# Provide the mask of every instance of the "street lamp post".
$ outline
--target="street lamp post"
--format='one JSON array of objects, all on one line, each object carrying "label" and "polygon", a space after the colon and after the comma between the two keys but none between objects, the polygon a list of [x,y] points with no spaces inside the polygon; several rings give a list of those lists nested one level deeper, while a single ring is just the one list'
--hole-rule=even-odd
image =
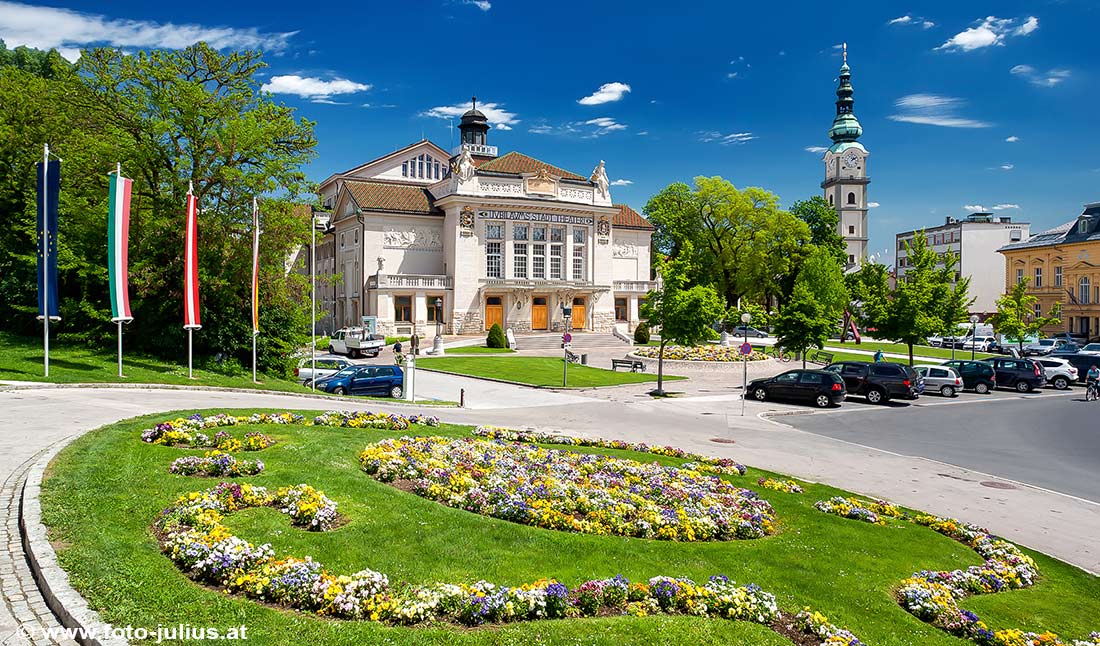
[{"label": "street lamp post", "polygon": [[976,325],[980,318],[976,315],[971,315],[970,319],[971,327],[971,334],[972,356],[972,362],[975,358],[976,340]]},{"label": "street lamp post", "polygon": [[572,307],[563,306],[561,307],[562,311],[564,324],[564,330],[562,338],[563,356],[563,387],[567,387],[567,374],[569,361],[570,347],[570,343],[566,341],[571,337],[570,333],[571,327]]},{"label": "street lamp post", "polygon": [[436,335],[433,341],[432,355],[442,355],[444,352],[441,334],[442,326],[442,312],[443,302],[442,298],[437,297],[434,302],[436,310]]},{"label": "street lamp post", "polygon": [[317,221],[316,214],[311,214],[311,251],[310,255],[311,269],[311,366],[310,381],[312,390],[316,390],[316,326],[316,239]]},{"label": "street lamp post", "polygon": [[[745,401],[748,395],[747,390],[747,359],[748,355],[743,353],[743,357],[742,410],[742,417],[745,413]],[[744,312],[740,317],[743,325],[744,339],[744,343],[748,344],[747,337],[747,329],[752,317],[749,312]]]}]

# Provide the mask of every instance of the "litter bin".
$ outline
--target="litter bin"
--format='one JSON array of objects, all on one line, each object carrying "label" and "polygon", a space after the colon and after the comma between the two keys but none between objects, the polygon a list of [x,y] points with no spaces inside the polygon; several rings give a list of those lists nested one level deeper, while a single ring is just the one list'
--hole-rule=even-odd
[{"label": "litter bin", "polygon": [[581,365],[587,365],[588,355],[586,354],[581,354],[580,361]]}]

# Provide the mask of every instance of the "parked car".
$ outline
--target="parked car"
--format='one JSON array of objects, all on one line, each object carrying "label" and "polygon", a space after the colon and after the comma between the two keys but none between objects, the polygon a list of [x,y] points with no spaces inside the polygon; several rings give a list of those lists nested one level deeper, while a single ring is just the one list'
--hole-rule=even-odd
[{"label": "parked car", "polygon": [[1049,338],[1056,339],[1062,339],[1067,342],[1076,342],[1076,337],[1072,333],[1066,332],[1061,332],[1053,335]]},{"label": "parked car", "polygon": [[745,395],[758,401],[763,401],[768,399],[812,401],[818,407],[825,408],[831,405],[838,405],[844,401],[847,395],[844,381],[835,373],[824,370],[810,370],[796,369],[768,378],[754,380],[748,384]]},{"label": "parked car", "polygon": [[317,357],[315,361],[316,372],[313,371],[313,360],[308,357],[300,360],[294,371],[295,376],[298,381],[308,384],[312,381],[321,379],[332,375],[338,372],[345,367],[352,365],[350,361],[342,357],[335,356],[331,357],[326,356],[324,357]]},{"label": "parked car", "polygon": [[1094,365],[1100,366],[1100,355],[1080,353],[1074,354],[1060,354],[1056,357],[1067,362],[1077,369],[1077,381],[1083,384],[1086,380],[1086,376],[1089,369]]},{"label": "parked car", "polygon": [[351,365],[326,378],[320,379],[316,382],[317,389],[336,394],[367,395],[377,394],[388,395],[394,398],[400,398],[403,394],[403,371],[399,366],[393,365],[369,366]]},{"label": "parked car", "polygon": [[939,347],[943,346],[944,338],[940,335],[934,335],[926,338],[927,344],[932,347]]},{"label": "parked car", "polygon": [[956,397],[958,392],[963,389],[963,382],[961,377],[952,367],[927,365],[920,365],[913,367],[923,379],[925,384],[925,392],[938,392],[945,397]]},{"label": "parked car", "polygon": [[[1075,342],[1067,342],[1056,349],[1048,356],[1056,356],[1066,354],[1074,354],[1082,351],[1082,346]],[[1100,349],[1100,344],[1098,344],[1096,349]]]},{"label": "parked car", "polygon": [[330,338],[329,353],[334,354],[346,354],[352,358],[358,358],[364,356],[377,357],[386,344],[383,337],[373,335],[363,328],[344,328],[339,330]]},{"label": "parked car", "polygon": [[1089,343],[1081,347],[1080,347],[1078,351],[1085,354],[1089,354],[1100,355],[1100,343]]},{"label": "parked car", "polygon": [[981,336],[967,339],[961,346],[963,350],[972,350],[980,352],[997,352],[999,349],[999,345],[995,337],[991,336]]},{"label": "parked car", "polygon": [[843,361],[827,365],[825,370],[839,374],[844,381],[848,394],[865,396],[870,403],[884,403],[892,398],[918,399],[924,387],[924,382],[918,373],[908,366],[886,362]]},{"label": "parked car", "polygon": [[[1068,388],[1078,380],[1078,370],[1073,364],[1061,357],[1056,357],[1052,355],[1035,360],[1043,367],[1048,384],[1059,390],[1063,390]],[[1100,361],[1100,356],[1096,358]]]},{"label": "parked car", "polygon": [[768,333],[751,326],[739,325],[734,327],[730,333],[731,335],[739,337],[745,337],[745,336],[757,338],[764,338],[768,336]]},{"label": "parked car", "polygon": [[999,387],[1015,388],[1018,392],[1029,392],[1046,384],[1046,378],[1042,366],[1034,360],[1023,358],[993,358],[984,360],[992,366],[996,372],[996,382]]},{"label": "parked car", "polygon": [[1023,349],[1025,356],[1040,356],[1047,355],[1057,350],[1068,342],[1063,339],[1048,338],[1046,339],[1040,339],[1036,342],[1026,344]]},{"label": "parked car", "polygon": [[946,361],[942,366],[951,368],[959,374],[963,382],[963,388],[973,390],[980,394],[987,394],[997,386],[996,372],[992,365],[983,361],[961,360]]}]

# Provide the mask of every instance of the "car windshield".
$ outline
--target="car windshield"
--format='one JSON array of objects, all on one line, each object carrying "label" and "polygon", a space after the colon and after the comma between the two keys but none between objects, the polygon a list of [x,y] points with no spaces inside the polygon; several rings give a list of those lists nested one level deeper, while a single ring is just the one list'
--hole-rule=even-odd
[{"label": "car windshield", "polygon": [[340,372],[335,373],[334,377],[349,376],[354,375],[357,369],[357,366],[348,366],[338,371]]},{"label": "car windshield", "polygon": [[1100,351],[1100,343],[1090,343],[1084,346],[1083,350],[1090,351]]},{"label": "car windshield", "polygon": [[1052,339],[1044,339],[1039,341],[1039,345],[1044,346],[1051,346],[1055,344],[1055,341]]}]

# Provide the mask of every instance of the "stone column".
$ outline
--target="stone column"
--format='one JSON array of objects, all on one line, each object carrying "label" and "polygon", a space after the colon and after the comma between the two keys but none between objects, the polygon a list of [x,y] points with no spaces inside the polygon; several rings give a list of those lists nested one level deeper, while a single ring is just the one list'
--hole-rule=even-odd
[{"label": "stone column", "polygon": [[423,337],[425,333],[425,328],[427,321],[427,300],[425,291],[418,291],[414,293],[413,304],[413,328],[415,333]]}]

